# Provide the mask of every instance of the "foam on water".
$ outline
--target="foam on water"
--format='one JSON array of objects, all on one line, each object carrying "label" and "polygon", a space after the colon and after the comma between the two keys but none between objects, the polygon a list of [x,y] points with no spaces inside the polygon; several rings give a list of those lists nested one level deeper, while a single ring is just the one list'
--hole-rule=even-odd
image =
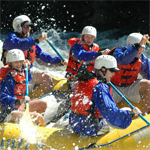
[{"label": "foam on water", "polygon": [[31,144],[35,144],[36,142],[36,136],[37,130],[37,126],[33,125],[33,122],[28,121],[23,119],[21,119],[19,124],[20,126],[20,128],[21,132],[20,137],[24,139]]}]

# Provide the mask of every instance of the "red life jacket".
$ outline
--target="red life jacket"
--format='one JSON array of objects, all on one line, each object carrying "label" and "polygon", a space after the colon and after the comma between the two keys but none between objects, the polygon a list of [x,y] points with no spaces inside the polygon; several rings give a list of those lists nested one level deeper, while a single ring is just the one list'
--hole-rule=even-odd
[{"label": "red life jacket", "polygon": [[[36,45],[33,45],[32,47],[25,51],[23,51],[24,55],[25,55],[25,59],[28,59],[31,63],[32,65],[34,61],[36,56]],[[16,37],[22,38],[26,38],[24,37],[18,33],[15,32],[15,34],[18,36]]]},{"label": "red life jacket", "polygon": [[[34,61],[36,56],[36,45],[33,45],[32,47],[25,51],[23,51],[24,55],[25,55],[25,59],[28,59],[31,63],[32,65]],[[18,33],[16,33],[17,37],[22,38],[26,38],[22,36]]]},{"label": "red life jacket", "polygon": [[5,78],[9,70],[9,66],[7,65],[3,66],[0,70],[0,82]]},{"label": "red life jacket", "polygon": [[[71,110],[75,113],[88,116],[89,114],[90,113],[86,110],[90,110],[92,103],[92,94],[93,88],[100,82],[95,78],[93,79],[92,79],[88,81],[78,81],[78,82],[74,90],[74,94],[71,100],[72,102],[71,106]],[[97,108],[95,112],[95,117],[101,118],[102,116]]]},{"label": "red life jacket", "polygon": [[115,84],[115,85],[122,86],[126,86],[130,85],[135,81],[137,80],[139,72],[140,72],[141,66],[142,63],[140,59],[138,59],[135,63],[126,65],[118,65],[118,69],[119,67],[120,71],[116,72],[114,76],[111,78],[111,82]]},{"label": "red life jacket", "polygon": [[[135,63],[126,65],[120,65],[116,66],[121,70],[117,72],[116,72],[114,76],[111,78],[111,82],[115,84],[115,85],[122,86],[127,86],[132,84],[138,77],[138,75],[140,71],[142,62],[140,62],[142,61],[138,59]],[[116,48],[119,48],[117,47],[119,46],[115,47],[108,53],[108,55],[112,55],[113,57],[113,54]]]},{"label": "red life jacket", "polygon": [[[92,50],[96,51],[99,51],[99,46],[96,44],[95,43],[92,49],[89,48],[89,47],[85,42],[78,38],[72,38],[68,40],[68,44],[69,44],[71,48],[69,53],[69,57],[68,66],[67,65],[66,71],[73,74],[77,74],[77,71],[79,67],[80,63],[81,62],[77,60],[71,55],[72,47],[76,42],[82,46],[84,46],[82,47],[86,50],[84,51],[94,51]],[[94,62],[91,63],[87,65],[89,71],[91,72],[93,70],[94,66]]]},{"label": "red life jacket", "polygon": [[[0,69],[0,82],[5,78],[8,73],[10,73],[13,77],[16,83],[14,90],[14,93],[18,99],[23,99],[23,95],[26,89],[26,85],[25,74],[24,72],[18,72],[18,71],[14,69],[10,69],[8,65],[5,66]],[[19,107],[18,104],[15,108]]]},{"label": "red life jacket", "polygon": [[26,51],[23,51],[24,55],[25,55],[25,59],[28,59],[31,63],[32,65],[34,61],[36,56],[36,46],[35,45],[33,46]]}]

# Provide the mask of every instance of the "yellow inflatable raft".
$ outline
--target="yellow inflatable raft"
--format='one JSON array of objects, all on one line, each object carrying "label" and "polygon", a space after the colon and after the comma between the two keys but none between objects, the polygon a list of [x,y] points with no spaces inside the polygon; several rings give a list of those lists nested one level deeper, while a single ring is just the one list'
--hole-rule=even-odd
[{"label": "yellow inflatable raft", "polygon": [[[37,150],[35,149],[44,150],[72,150],[91,149],[96,150],[100,149],[104,150],[106,149],[115,150],[119,149],[120,150],[146,150],[150,149],[150,126],[145,123],[141,118],[136,118],[138,119],[133,120],[132,124],[126,129],[122,130],[118,129],[113,129],[108,133],[107,134],[95,137],[90,137],[80,136],[66,129],[53,128],[39,127],[36,128],[36,132],[35,138],[36,136],[36,140],[33,144],[32,139],[29,141],[22,137],[21,130],[19,124],[7,123],[1,124],[0,127],[0,148],[1,150],[5,150],[9,148],[11,149],[20,150]],[[150,115],[145,116],[145,117],[149,122],[150,120]],[[30,135],[33,136],[31,131]],[[30,128],[28,128],[28,131],[30,131]]]},{"label": "yellow inflatable raft", "polygon": [[[150,149],[150,126],[145,123],[141,118],[136,118],[128,128],[123,130],[119,129],[112,129],[111,131],[104,135],[94,137],[90,137],[80,136],[66,129],[55,128],[37,127],[35,125],[34,129],[29,127],[27,127],[27,132],[29,137],[24,137],[21,131],[26,129],[21,129],[21,126],[19,124],[9,123],[1,123],[0,126],[0,150],[4,150],[8,149],[15,150],[37,150],[35,149],[44,150],[76,150],[91,149],[96,150],[100,149],[103,150],[107,149],[114,150],[120,149],[118,150],[146,150]],[[66,79],[55,78],[53,77],[54,86],[54,90],[61,90],[69,92],[69,90]],[[44,91],[44,87],[39,87],[38,91],[34,91],[37,93],[30,93],[31,98],[36,98],[44,95],[45,94],[40,91]],[[118,107],[122,107],[126,105],[122,100],[122,103],[118,104]],[[147,118],[146,119],[150,122],[150,115],[148,115],[143,117]],[[135,106],[142,108],[141,107],[142,103],[140,103]]]}]

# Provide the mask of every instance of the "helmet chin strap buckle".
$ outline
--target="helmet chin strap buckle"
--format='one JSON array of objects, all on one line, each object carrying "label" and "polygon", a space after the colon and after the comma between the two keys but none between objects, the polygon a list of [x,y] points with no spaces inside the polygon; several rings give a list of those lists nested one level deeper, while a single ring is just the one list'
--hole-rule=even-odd
[{"label": "helmet chin strap buckle", "polygon": [[[106,74],[107,70],[106,67],[104,72],[102,69],[102,68],[98,70],[96,70],[95,74],[97,78],[100,82],[107,83],[106,80]],[[100,70],[102,72],[103,76],[103,77],[97,72]],[[104,68],[104,67],[103,66],[103,68]]]},{"label": "helmet chin strap buckle", "polygon": [[[100,70],[102,73],[104,77],[105,79],[106,77],[106,75],[107,69],[108,68],[102,67]],[[106,71],[101,70],[104,68],[105,70]]]}]

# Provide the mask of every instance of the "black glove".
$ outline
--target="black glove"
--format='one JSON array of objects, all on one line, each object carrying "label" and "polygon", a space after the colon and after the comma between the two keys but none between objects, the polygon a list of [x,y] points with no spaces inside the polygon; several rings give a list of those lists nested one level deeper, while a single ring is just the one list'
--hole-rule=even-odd
[{"label": "black glove", "polygon": [[17,99],[16,97],[14,98],[16,105],[20,105],[19,106],[21,105],[20,100],[21,99]]},{"label": "black glove", "polygon": [[135,113],[133,111],[129,111],[131,118],[135,117]]},{"label": "black glove", "polygon": [[34,38],[35,44],[39,44],[39,39],[36,37]]},{"label": "black glove", "polygon": [[98,52],[98,56],[102,55],[102,51],[100,49]]},{"label": "black glove", "polygon": [[61,59],[59,59],[58,62],[59,65],[62,66],[64,65],[61,63]]},{"label": "black glove", "polygon": [[139,43],[136,43],[132,46],[134,46],[136,50],[139,50],[141,46]]}]

